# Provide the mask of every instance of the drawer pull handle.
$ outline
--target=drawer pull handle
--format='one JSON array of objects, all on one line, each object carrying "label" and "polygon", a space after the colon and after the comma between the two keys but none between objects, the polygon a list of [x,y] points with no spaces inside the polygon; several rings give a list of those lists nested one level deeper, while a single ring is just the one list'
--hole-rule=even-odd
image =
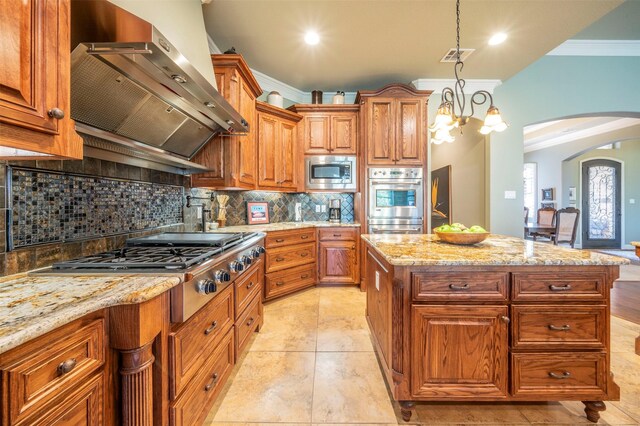
[{"label": "drawer pull handle", "polygon": [[341,237],[342,234],[333,234],[333,237]]},{"label": "drawer pull handle", "polygon": [[510,318],[506,316],[501,316],[500,318],[502,322],[506,323],[507,324],[511,323],[510,322]]},{"label": "drawer pull handle", "polygon": [[212,322],[210,327],[205,330],[204,333],[206,335],[210,334],[217,326],[218,324],[217,320]]},{"label": "drawer pull handle", "polygon": [[309,255],[309,254],[308,252],[304,252],[300,254],[301,257],[305,257]]},{"label": "drawer pull handle", "polygon": [[449,287],[450,289],[455,290],[467,290],[470,288],[469,284],[459,285],[454,284],[450,284]]},{"label": "drawer pull handle", "polygon": [[551,285],[549,287],[551,291],[567,291],[572,289],[572,286],[569,284],[561,286]]},{"label": "drawer pull handle", "polygon": [[275,242],[280,243],[280,242],[284,242],[284,239],[276,239]]},{"label": "drawer pull handle", "polygon": [[304,274],[303,276],[302,274],[300,278],[303,279],[309,278],[309,274]]},{"label": "drawer pull handle", "polygon": [[277,286],[281,286],[285,284],[284,282],[280,281],[279,281],[274,284]]},{"label": "drawer pull handle", "polygon": [[567,371],[565,371],[561,374],[560,374],[553,372],[548,372],[549,376],[555,379],[566,379],[570,377],[571,375],[571,373]]},{"label": "drawer pull handle", "polygon": [[204,388],[205,391],[207,392],[211,390],[214,387],[218,380],[218,373],[214,373],[210,381]]},{"label": "drawer pull handle", "polygon": [[255,319],[252,317],[247,321],[246,325],[249,326],[250,326],[254,323]]},{"label": "drawer pull handle", "polygon": [[565,325],[567,324],[560,326],[556,326],[552,324],[548,325],[548,328],[553,331],[569,331],[570,329],[570,325]]},{"label": "drawer pull handle", "polygon": [[252,280],[247,286],[246,288],[249,289],[251,289],[255,284]]},{"label": "drawer pull handle", "polygon": [[280,262],[285,260],[284,258],[280,257],[279,257],[275,259],[277,261],[275,262]]},{"label": "drawer pull handle", "polygon": [[71,358],[59,364],[57,368],[57,372],[58,376],[62,376],[69,373],[70,372],[76,367],[77,363],[76,358]]},{"label": "drawer pull handle", "polygon": [[307,239],[310,237],[307,235],[303,235],[302,234],[301,239]]}]

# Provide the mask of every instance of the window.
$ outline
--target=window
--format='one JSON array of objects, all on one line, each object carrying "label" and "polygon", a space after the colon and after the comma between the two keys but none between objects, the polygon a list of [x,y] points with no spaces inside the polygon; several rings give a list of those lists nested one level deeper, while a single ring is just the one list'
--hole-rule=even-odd
[{"label": "window", "polygon": [[537,181],[537,163],[524,163],[523,177],[524,179],[524,206],[529,209],[529,219],[535,217],[536,207]]}]

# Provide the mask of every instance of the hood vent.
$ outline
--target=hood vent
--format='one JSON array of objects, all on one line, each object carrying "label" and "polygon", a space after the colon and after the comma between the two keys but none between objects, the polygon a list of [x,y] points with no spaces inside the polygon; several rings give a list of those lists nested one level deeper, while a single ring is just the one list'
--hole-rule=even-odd
[{"label": "hood vent", "polygon": [[248,131],[248,124],[239,114],[154,26],[107,1],[73,0],[72,5],[72,46],[76,46],[72,53],[71,64],[71,117],[89,128],[97,129],[119,136],[113,140],[129,140],[129,146],[146,145],[151,149],[146,152],[157,152],[176,157],[181,161],[188,160],[217,133],[242,133]]}]

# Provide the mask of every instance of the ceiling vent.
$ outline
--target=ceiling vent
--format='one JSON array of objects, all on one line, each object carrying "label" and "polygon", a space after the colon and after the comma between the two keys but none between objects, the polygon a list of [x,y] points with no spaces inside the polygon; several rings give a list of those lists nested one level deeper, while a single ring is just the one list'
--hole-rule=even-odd
[{"label": "ceiling vent", "polygon": [[[457,60],[457,52],[456,48],[451,48],[444,56],[440,61],[442,63],[455,63]],[[464,61],[476,50],[471,48],[466,49],[462,48],[460,50],[460,60]]]}]

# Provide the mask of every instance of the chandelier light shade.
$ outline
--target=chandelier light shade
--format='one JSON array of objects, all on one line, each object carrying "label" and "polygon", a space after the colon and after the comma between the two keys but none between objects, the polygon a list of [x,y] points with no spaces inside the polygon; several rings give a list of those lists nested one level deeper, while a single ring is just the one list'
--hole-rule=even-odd
[{"label": "chandelier light shade", "polygon": [[463,70],[464,64],[460,57],[460,0],[456,0],[456,54],[457,60],[454,66],[454,72],[456,79],[453,89],[449,87],[444,88],[442,92],[442,101],[438,109],[433,124],[428,128],[432,133],[431,142],[435,144],[450,143],[456,139],[450,134],[451,130],[465,125],[474,114],[474,107],[484,104],[489,101],[489,105],[483,125],[480,130],[481,134],[487,135],[494,131],[501,132],[508,127],[502,118],[499,109],[494,106],[492,94],[485,90],[478,90],[471,95],[471,113],[465,116],[466,100],[464,92],[465,80],[459,77],[459,73]]}]

